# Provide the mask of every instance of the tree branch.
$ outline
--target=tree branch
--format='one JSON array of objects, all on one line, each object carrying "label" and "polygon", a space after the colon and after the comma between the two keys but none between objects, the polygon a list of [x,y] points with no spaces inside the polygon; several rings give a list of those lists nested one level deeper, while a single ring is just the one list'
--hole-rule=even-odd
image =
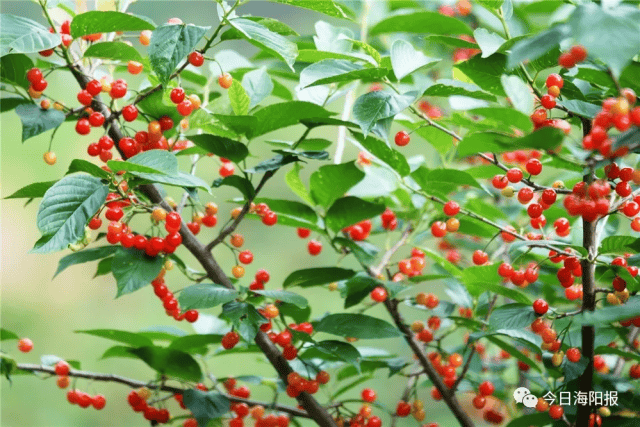
[{"label": "tree branch", "polygon": [[[96,381],[119,383],[134,388],[145,387],[152,390],[156,390],[168,392],[175,394],[182,394],[186,389],[171,386],[164,384],[151,384],[113,374],[107,374],[76,370],[72,369],[67,376],[78,378],[90,379]],[[265,402],[256,401],[237,397],[226,393],[219,393],[228,398],[231,403],[244,403],[250,406],[260,405],[268,409],[272,409],[299,417],[310,418],[306,412],[294,407]],[[46,373],[55,376],[55,369],[51,367],[33,364],[17,364],[17,369],[25,371]]]}]

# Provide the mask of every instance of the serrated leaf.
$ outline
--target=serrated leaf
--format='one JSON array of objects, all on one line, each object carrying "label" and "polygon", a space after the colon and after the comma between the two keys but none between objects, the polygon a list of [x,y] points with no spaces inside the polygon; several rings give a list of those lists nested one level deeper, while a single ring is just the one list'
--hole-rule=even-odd
[{"label": "serrated leaf", "polygon": [[392,325],[385,321],[377,318],[362,314],[346,313],[336,313],[327,316],[314,325],[317,332],[323,332],[345,337],[350,337],[362,339],[374,339],[393,338],[401,336],[400,331]]},{"label": "serrated leaf", "polygon": [[258,290],[254,291],[251,291],[257,294],[280,301],[296,305],[298,307],[304,309],[309,305],[307,299],[302,296],[292,292],[280,290]]},{"label": "serrated leaf", "polygon": [[127,13],[114,11],[89,11],[84,13],[76,15],[71,22],[70,31],[73,38],[77,38],[86,35],[101,33],[120,31],[132,31],[155,30],[155,24],[148,18]]},{"label": "serrated leaf", "polygon": [[383,91],[373,91],[360,96],[355,102],[353,109],[353,114],[354,120],[361,128],[365,136],[369,133],[377,122],[384,119],[393,117],[407,108],[413,102],[416,97],[414,93],[402,94],[404,95]]},{"label": "serrated leaf", "polygon": [[217,188],[223,185],[237,188],[242,194],[246,200],[252,198],[255,194],[255,190],[253,186],[249,180],[241,176],[235,175],[230,176],[216,179],[212,185],[213,188]]},{"label": "serrated leaf", "polygon": [[390,57],[394,73],[397,79],[401,80],[406,76],[418,70],[428,66],[433,66],[438,63],[440,59],[428,57],[418,50],[414,49],[410,42],[399,39],[394,42],[391,48]]},{"label": "serrated leaf", "polygon": [[52,108],[44,111],[39,105],[28,103],[30,104],[20,104],[15,109],[22,123],[22,142],[23,142],[30,138],[43,133],[51,129],[56,128],[64,122],[65,118],[65,114],[62,112]]},{"label": "serrated leaf", "polygon": [[355,162],[351,162],[335,165],[327,165],[321,167],[310,176],[310,190],[312,198],[319,204],[325,207],[329,207],[335,201],[364,178],[365,174],[355,166]]},{"label": "serrated leaf", "polygon": [[238,163],[247,157],[249,153],[246,145],[240,142],[225,137],[204,133],[206,134],[190,135],[189,138],[194,144],[218,156],[223,157]]},{"label": "serrated leaf", "polygon": [[310,205],[315,205],[315,204],[309,193],[309,192],[300,178],[299,174],[301,169],[300,163],[295,163],[292,169],[285,175],[285,180],[290,189],[297,195],[305,202]]},{"label": "serrated leaf", "polygon": [[314,268],[298,270],[289,274],[282,284],[284,288],[295,286],[308,287],[322,285],[347,279],[351,277],[356,273],[353,270],[336,267],[326,267],[322,268]]},{"label": "serrated leaf", "polygon": [[356,242],[350,239],[342,237],[337,237],[333,239],[334,244],[344,246],[349,248],[356,258],[362,263],[366,265],[371,264],[375,260],[376,256],[379,252],[379,248],[372,244],[367,242]]},{"label": "serrated leaf", "polygon": [[325,216],[325,221],[328,228],[334,231],[336,231],[348,226],[353,225],[363,220],[368,219],[381,214],[385,209],[385,205],[383,204],[369,202],[353,196],[347,196],[336,200],[328,209]]},{"label": "serrated leaf", "polygon": [[482,52],[482,58],[485,58],[489,56],[498,51],[498,50],[502,45],[505,41],[502,37],[495,33],[490,32],[483,28],[479,28],[474,31],[474,38],[480,48]]},{"label": "serrated leaf", "polygon": [[357,348],[350,344],[341,341],[329,340],[325,340],[315,344],[311,347],[323,353],[327,353],[356,367],[356,369],[360,370],[360,362],[361,356]]},{"label": "serrated leaf", "polygon": [[60,259],[57,270],[54,274],[53,278],[70,266],[88,262],[102,259],[110,256],[114,254],[118,248],[117,246],[103,246],[101,247],[88,248],[81,251],[72,253]]},{"label": "serrated leaf", "polygon": [[190,53],[194,51],[195,47],[210,27],[202,27],[193,25],[175,24],[166,24],[156,28],[153,32],[148,50],[151,66],[162,84],[166,84],[179,63]]},{"label": "serrated leaf", "polygon": [[372,36],[388,33],[403,32],[429,34],[461,34],[472,35],[472,30],[462,21],[436,12],[428,11],[418,11],[416,12],[400,13],[381,20],[372,27],[368,33]]},{"label": "serrated leaf", "polygon": [[4,56],[10,53],[31,53],[38,52],[56,47],[61,44],[61,39],[60,35],[50,33],[47,28],[32,20],[19,16],[2,13],[0,16],[0,26],[2,29],[2,34],[0,40],[0,57]]},{"label": "serrated leaf", "polygon": [[352,19],[353,15],[353,12],[343,5],[330,0],[271,0],[280,3],[312,10],[332,17],[344,19]]},{"label": "serrated leaf", "polygon": [[39,229],[46,238],[42,244],[32,250],[33,253],[46,253],[64,249],[71,243],[75,243],[85,235],[85,226],[90,218],[95,214],[106,199],[108,192],[108,186],[104,184],[98,178],[82,174],[75,174],[63,178],[47,190],[39,207],[37,217],[37,224]]},{"label": "serrated leaf", "polygon": [[[30,83],[26,77],[27,72],[34,66],[33,61],[27,56],[23,54],[11,54],[2,57],[0,61],[0,80],[5,83],[16,85],[25,89],[30,88]],[[7,102],[3,95],[2,103]]]},{"label": "serrated leaf", "polygon": [[238,292],[216,284],[206,284],[200,283],[184,288],[180,293],[178,297],[178,301],[182,310],[210,308],[232,301],[238,297]]},{"label": "serrated leaf", "polygon": [[532,37],[517,42],[511,49],[507,63],[507,68],[511,69],[517,66],[518,64],[537,59],[558,45],[565,38],[569,35],[571,30],[568,25],[561,24],[540,33]]},{"label": "serrated leaf", "polygon": [[189,381],[200,381],[202,378],[202,372],[199,364],[192,356],[185,352],[170,348],[164,348],[156,346],[146,346],[142,347],[129,349],[128,351],[136,356],[147,364],[151,368],[162,374],[183,379]]},{"label": "serrated leaf", "polygon": [[112,41],[114,42],[106,42],[91,44],[84,53],[84,57],[90,57],[106,59],[110,60],[127,62],[130,61],[145,62],[140,54],[134,47],[122,42]]},{"label": "serrated leaf", "polygon": [[257,122],[252,128],[249,133],[251,138],[262,135],[275,130],[298,124],[304,120],[323,119],[330,117],[333,114],[320,106],[309,102],[301,101],[290,101],[288,102],[278,103],[267,106],[256,111],[253,115]]},{"label": "serrated leaf", "polygon": [[115,254],[112,263],[112,271],[117,283],[117,291],[116,298],[135,291],[151,283],[160,272],[164,264],[164,258],[160,256],[152,257],[147,256],[144,252],[136,249],[121,248]]},{"label": "serrated leaf", "polygon": [[497,329],[503,328],[508,329],[513,329],[524,328],[530,325],[534,321],[537,316],[530,305],[514,303],[498,307],[492,311],[489,319],[489,323],[492,328]]},{"label": "serrated leaf", "polygon": [[302,88],[310,87],[334,83],[340,83],[353,81],[362,79],[371,80],[382,78],[388,74],[387,68],[368,68],[350,61],[338,59],[327,59],[311,64],[300,72],[300,84]]},{"label": "serrated leaf", "polygon": [[513,105],[516,109],[524,114],[529,114],[533,111],[534,101],[533,94],[529,91],[529,86],[517,76],[513,75],[503,75],[501,78],[502,85],[506,94]]},{"label": "serrated leaf", "polygon": [[[247,111],[257,105],[270,95],[271,95],[274,89],[274,84],[265,67],[248,72],[242,78],[242,86],[246,91],[250,99],[250,103]],[[234,113],[239,114],[245,114],[247,113],[237,113],[234,108]],[[233,84],[230,89],[233,89]]]},{"label": "serrated leaf", "polygon": [[445,79],[440,79],[426,89],[423,94],[424,96],[447,97],[454,95],[466,96],[469,97],[489,101],[495,101],[495,96],[483,90],[478,86],[474,84],[462,82],[457,80]]},{"label": "serrated leaf", "polygon": [[47,182],[38,182],[30,184],[20,189],[8,196],[4,197],[4,199],[25,198],[31,199],[35,198],[39,198],[43,197],[48,189],[59,181],[49,181]]},{"label": "serrated leaf", "polygon": [[81,159],[74,159],[69,166],[66,174],[69,174],[79,172],[85,172],[89,174],[98,178],[105,179],[109,179],[112,175],[97,165],[88,161]]},{"label": "serrated leaf", "polygon": [[228,21],[231,26],[240,32],[245,39],[256,46],[269,52],[283,59],[293,72],[293,65],[298,54],[298,50],[297,45],[284,37],[272,31],[260,24],[244,18],[236,18]]},{"label": "serrated leaf", "polygon": [[629,252],[629,247],[640,241],[639,239],[632,236],[609,236],[603,239],[598,250],[598,254],[621,253]]},{"label": "serrated leaf", "polygon": [[230,406],[230,402],[227,397],[215,391],[207,392],[203,392],[197,389],[186,389],[183,394],[183,401],[185,405],[191,412],[196,419],[199,426],[207,426],[210,420],[217,419],[229,412]]},{"label": "serrated leaf", "polygon": [[235,115],[245,115],[248,113],[251,100],[240,82],[234,79],[231,86],[228,91],[229,98],[232,109]]}]

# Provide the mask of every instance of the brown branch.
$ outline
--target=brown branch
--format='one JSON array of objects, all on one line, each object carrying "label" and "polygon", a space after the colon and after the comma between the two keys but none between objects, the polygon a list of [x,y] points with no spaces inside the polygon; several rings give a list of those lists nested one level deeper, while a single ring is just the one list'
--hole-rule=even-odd
[{"label": "brown branch", "polygon": [[[98,373],[76,370],[72,369],[67,376],[78,378],[90,379],[96,381],[119,383],[134,388],[146,387],[151,390],[156,390],[168,392],[175,394],[181,394],[188,389],[170,386],[165,384],[151,384],[136,380],[123,377],[118,375]],[[310,418],[306,412],[294,407],[272,403],[256,401],[237,397],[226,393],[219,393],[226,397],[231,403],[244,403],[250,406],[260,405],[268,409],[272,409],[299,417]],[[49,374],[53,376],[56,375],[54,367],[45,366],[34,364],[17,364],[17,369],[32,372],[40,372]]]},{"label": "brown branch", "polygon": [[244,218],[249,211],[252,203],[267,181],[274,175],[277,170],[273,171],[267,171],[262,178],[255,190],[253,195],[247,200],[240,213],[231,224],[221,231],[217,237],[205,246],[206,250],[211,251],[214,247],[223,242],[225,238],[233,232]]}]

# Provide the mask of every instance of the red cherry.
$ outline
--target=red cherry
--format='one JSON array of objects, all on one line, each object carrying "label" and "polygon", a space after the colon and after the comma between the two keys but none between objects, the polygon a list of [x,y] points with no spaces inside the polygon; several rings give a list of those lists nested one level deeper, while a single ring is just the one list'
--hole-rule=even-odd
[{"label": "red cherry", "polygon": [[408,402],[401,401],[397,404],[396,411],[396,415],[400,417],[404,417],[408,416],[411,412],[411,406]]},{"label": "red cherry", "polygon": [[250,264],[253,260],[253,255],[251,251],[247,250],[240,252],[239,256],[238,257],[239,261],[244,264]]},{"label": "red cherry", "polygon": [[170,93],[170,97],[171,101],[175,104],[179,104],[180,103],[184,100],[185,96],[185,92],[183,88],[179,87],[173,89]]},{"label": "red cherry", "polygon": [[116,99],[121,98],[125,96],[127,91],[127,83],[123,80],[121,79],[117,79],[119,80],[114,81],[111,86],[110,95],[113,99]]},{"label": "red cherry", "polygon": [[316,256],[317,255],[321,252],[322,248],[322,243],[316,240],[310,240],[308,243],[308,251],[312,256]]},{"label": "red cherry", "polygon": [[170,117],[166,116],[162,116],[158,121],[160,125],[161,131],[166,131],[173,128],[174,127],[174,123],[172,119]]},{"label": "red cherry", "polygon": [[91,404],[95,409],[100,410],[104,408],[106,404],[106,400],[104,396],[102,395],[96,395],[91,398]]},{"label": "red cherry", "polygon": [[505,263],[500,264],[500,265],[498,269],[498,273],[501,277],[505,278],[509,278],[513,275],[514,271],[513,267],[509,264]]},{"label": "red cherry", "polygon": [[129,122],[133,121],[137,118],[138,114],[138,110],[136,106],[134,105],[126,105],[122,110],[122,116],[125,120]]},{"label": "red cherry", "polygon": [[587,58],[588,54],[588,53],[585,47],[581,45],[576,45],[571,48],[569,52],[573,59],[575,63],[578,63],[583,61]]},{"label": "red cherry", "polygon": [[446,224],[441,221],[437,221],[432,224],[431,228],[431,232],[433,236],[439,238],[445,236],[447,232]]},{"label": "red cherry", "polygon": [[553,86],[557,86],[558,88],[562,88],[564,83],[563,79],[559,74],[553,73],[547,77],[546,82],[546,87],[548,88]]},{"label": "red cherry", "polygon": [[189,323],[193,323],[198,320],[199,314],[197,310],[196,310],[189,310],[185,312],[185,318]]},{"label": "red cherry", "polygon": [[269,273],[265,270],[263,269],[261,269],[257,271],[255,277],[256,281],[263,283],[267,283],[269,281],[270,277]]},{"label": "red cherry", "polygon": [[374,402],[377,398],[377,395],[375,391],[369,388],[366,388],[362,390],[361,395],[363,401],[370,403]]},{"label": "red cherry", "polygon": [[235,170],[234,165],[231,163],[223,163],[219,169],[219,173],[222,178],[227,177],[233,175]]},{"label": "red cherry", "polygon": [[374,288],[370,295],[371,299],[376,302],[384,302],[387,298],[388,295],[386,289],[382,287],[378,286],[379,287]]},{"label": "red cherry", "polygon": [[448,201],[443,207],[443,212],[448,216],[455,216],[460,210],[460,208],[459,204],[454,201]]},{"label": "red cherry", "polygon": [[534,301],[533,306],[534,312],[539,315],[543,315],[548,311],[549,307],[548,303],[543,299],[538,299]]},{"label": "red cherry", "polygon": [[60,361],[55,364],[54,369],[56,375],[61,376],[66,376],[69,374],[70,370],[70,365],[65,361]]},{"label": "red cherry", "polygon": [[549,110],[554,108],[556,105],[556,101],[554,97],[548,94],[546,94],[541,97],[540,101],[543,107]]},{"label": "red cherry", "polygon": [[541,173],[542,169],[542,163],[537,159],[532,159],[528,160],[525,166],[528,173],[532,175],[537,175]]},{"label": "red cherry", "polygon": [[40,92],[44,91],[47,88],[48,84],[46,80],[44,79],[42,79],[38,81],[32,83],[31,86],[35,91]]},{"label": "red cherry", "polygon": [[312,231],[306,228],[297,228],[297,233],[298,237],[303,238],[303,239],[308,238],[311,232]]},{"label": "red cherry", "polygon": [[487,263],[488,261],[488,255],[486,252],[479,250],[475,250],[472,256],[473,263],[476,265],[483,265]]},{"label": "red cherry", "polygon": [[272,226],[276,224],[278,219],[277,214],[271,211],[268,211],[262,218],[262,223],[268,226]]},{"label": "red cherry", "polygon": [[485,397],[481,395],[476,395],[478,396],[475,396],[472,403],[476,409],[483,409],[486,404],[486,399]]},{"label": "red cherry", "polygon": [[109,150],[114,146],[114,142],[110,137],[105,135],[98,140],[98,144],[101,150]]},{"label": "red cherry", "polygon": [[176,106],[178,113],[182,115],[183,116],[187,116],[191,113],[193,109],[193,105],[190,100],[186,99],[185,99]]},{"label": "red cherry", "polygon": [[486,396],[492,395],[495,390],[495,388],[492,382],[488,381],[483,381],[479,386],[478,390],[481,395]]},{"label": "red cherry", "polygon": [[196,67],[199,67],[203,65],[204,61],[204,57],[200,52],[194,51],[189,55],[188,59],[190,64]]},{"label": "red cherry", "polygon": [[559,419],[563,417],[564,411],[563,407],[559,405],[551,405],[549,408],[549,416],[553,419]]},{"label": "red cherry", "polygon": [[581,357],[581,353],[579,349],[577,348],[571,348],[567,350],[566,355],[568,360],[575,363],[579,361]]},{"label": "red cherry", "polygon": [[75,128],[76,132],[81,135],[85,135],[91,132],[91,126],[89,120],[85,118],[82,118],[77,121]]},{"label": "red cherry", "polygon": [[517,168],[513,168],[509,170],[508,169],[506,176],[509,182],[514,183],[520,182],[523,178],[523,174],[521,170]]},{"label": "red cherry", "polygon": [[100,81],[94,79],[88,83],[85,89],[91,96],[95,96],[101,93],[102,89],[102,85]]},{"label": "red cherry", "polygon": [[201,227],[199,223],[197,222],[191,222],[187,223],[187,226],[192,233],[192,234],[197,235],[200,231]]},{"label": "red cherry", "polygon": [[39,68],[32,68],[27,72],[26,77],[29,82],[33,84],[33,83],[38,82],[43,79],[43,74]]},{"label": "red cherry", "polygon": [[97,127],[102,126],[105,120],[105,118],[103,114],[99,112],[94,112],[88,117],[89,122],[92,127]]},{"label": "red cherry", "polygon": [[396,145],[401,146],[406,146],[410,141],[410,135],[405,131],[400,131],[396,133],[394,140]]}]

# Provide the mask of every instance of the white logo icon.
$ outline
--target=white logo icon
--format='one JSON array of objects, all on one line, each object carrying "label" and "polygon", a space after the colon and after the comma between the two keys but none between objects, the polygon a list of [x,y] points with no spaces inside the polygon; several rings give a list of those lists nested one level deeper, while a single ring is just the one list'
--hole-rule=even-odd
[{"label": "white logo icon", "polygon": [[525,387],[520,387],[515,390],[513,394],[514,398],[517,403],[522,403],[528,408],[535,408],[537,404],[538,400],[534,395],[532,395],[529,389]]}]

